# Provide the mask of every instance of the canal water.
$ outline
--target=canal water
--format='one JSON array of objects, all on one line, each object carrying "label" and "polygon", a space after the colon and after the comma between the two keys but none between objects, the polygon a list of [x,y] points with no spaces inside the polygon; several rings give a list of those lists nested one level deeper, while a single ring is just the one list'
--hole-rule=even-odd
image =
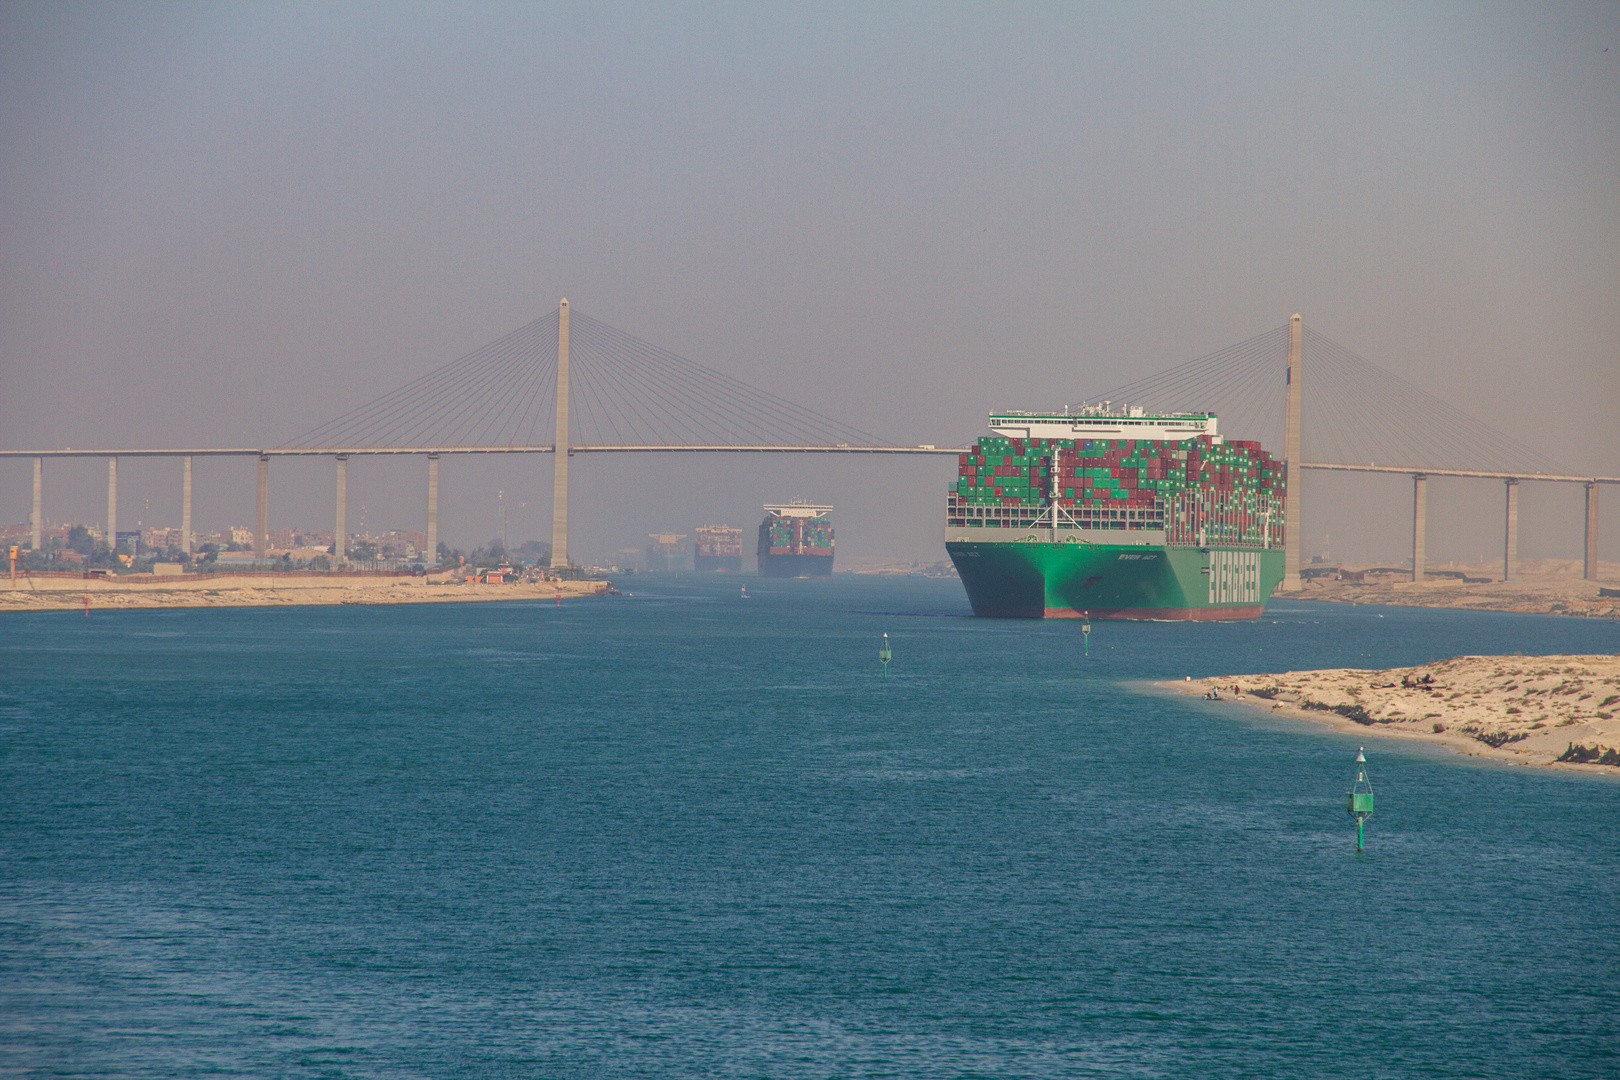
[{"label": "canal water", "polygon": [[[1263,620],[1238,624],[1095,623],[1087,657],[1077,623],[975,620],[956,582],[843,576],[823,582],[736,580],[631,579],[626,597],[576,602],[6,615],[0,626],[0,1074],[131,1077],[1611,1077],[1620,1074],[1620,778],[1507,765],[1144,690],[1142,681],[1247,670],[1412,664],[1464,653],[1617,652],[1616,623],[1502,614],[1273,602]],[[1358,856],[1344,798],[1357,747],[1365,744],[1379,806]],[[886,677],[876,658],[884,631],[895,655]]]}]

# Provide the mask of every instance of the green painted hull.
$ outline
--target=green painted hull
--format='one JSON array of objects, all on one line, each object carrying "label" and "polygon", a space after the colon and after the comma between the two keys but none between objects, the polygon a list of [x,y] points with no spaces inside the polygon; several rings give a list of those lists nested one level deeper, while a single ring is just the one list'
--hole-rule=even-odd
[{"label": "green painted hull", "polygon": [[1056,543],[1027,540],[1013,543],[948,541],[946,547],[965,587],[975,614],[984,617],[1185,620],[1232,620],[1258,617],[1283,575],[1283,553],[1280,549],[1169,547],[1138,544]]}]

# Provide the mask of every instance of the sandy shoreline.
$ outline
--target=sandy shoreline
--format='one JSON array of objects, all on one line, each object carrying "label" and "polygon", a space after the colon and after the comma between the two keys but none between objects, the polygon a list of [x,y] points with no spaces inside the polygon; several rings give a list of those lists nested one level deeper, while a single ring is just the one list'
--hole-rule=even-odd
[{"label": "sandy shoreline", "polygon": [[1347,581],[1335,575],[1315,576],[1299,592],[1275,592],[1275,598],[1313,600],[1357,604],[1497,611],[1620,619],[1620,595],[1604,595],[1604,589],[1620,593],[1620,564],[1598,563],[1596,581],[1582,578],[1582,564],[1577,560],[1521,559],[1514,581],[1501,580],[1501,564],[1452,564],[1431,568],[1427,581],[1411,582],[1409,571],[1344,563]]},{"label": "sandy shoreline", "polygon": [[1564,656],[1464,656],[1425,665],[1378,670],[1343,668],[1295,672],[1238,674],[1155,684],[1198,698],[1215,689],[1223,699],[1287,716],[1310,720],[1343,731],[1441,744],[1466,755],[1620,775],[1620,766],[1556,761],[1572,744],[1607,751],[1620,744],[1620,655]]},{"label": "sandy shoreline", "polygon": [[181,579],[149,579],[142,582],[49,580],[47,588],[0,588],[0,611],[84,610],[87,597],[91,610],[314,605],[365,605],[569,599],[610,594],[611,581],[572,581],[525,584],[487,584],[461,581],[445,577],[310,577],[279,581],[267,575],[209,579],[189,576]]}]

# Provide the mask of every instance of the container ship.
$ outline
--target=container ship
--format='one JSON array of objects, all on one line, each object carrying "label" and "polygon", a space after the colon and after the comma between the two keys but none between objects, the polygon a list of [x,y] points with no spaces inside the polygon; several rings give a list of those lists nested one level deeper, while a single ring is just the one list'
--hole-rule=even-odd
[{"label": "container ship", "polygon": [[657,573],[674,573],[683,570],[685,561],[684,551],[680,541],[685,540],[685,534],[662,533],[649,535],[649,542],[646,548],[647,571]]},{"label": "container ship", "polygon": [[742,566],[741,530],[727,525],[697,527],[693,552],[694,570],[698,572],[741,572]]},{"label": "container ship", "polygon": [[787,505],[764,505],[766,515],[759,528],[758,553],[759,574],[763,577],[826,577],[831,576],[834,552],[834,532],[830,515],[833,507],[810,505],[794,499]]},{"label": "container ship", "polygon": [[959,459],[959,478],[947,495],[945,542],[976,615],[993,617],[1185,620],[1226,620],[1258,617],[1283,575],[1286,469],[1256,442],[1223,439],[1211,413],[1150,414],[1137,407],[1112,412],[1106,404],[1074,413],[999,413],[989,416],[991,432]]}]

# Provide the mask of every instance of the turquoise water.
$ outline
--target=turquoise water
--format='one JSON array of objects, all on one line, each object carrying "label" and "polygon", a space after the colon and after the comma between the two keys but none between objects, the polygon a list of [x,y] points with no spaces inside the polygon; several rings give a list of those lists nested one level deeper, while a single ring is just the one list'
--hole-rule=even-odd
[{"label": "turquoise water", "polygon": [[[722,583],[638,581],[633,598],[567,603],[6,615],[0,629],[0,1072],[25,1075],[338,1077],[895,1076],[1614,1077],[1620,1069],[1620,779],[1513,767],[1140,690],[1135,681],[1267,668],[1414,663],[1464,652],[1620,651],[1620,626],[1587,620],[1273,602],[1265,621],[1220,625],[1095,623],[1087,659],[1076,623],[973,620],[957,582],[838,578],[831,581]],[[1366,744],[1379,803],[1361,856],[1343,805],[1356,746]],[[885,629],[896,657],[886,680],[875,658]]]}]

